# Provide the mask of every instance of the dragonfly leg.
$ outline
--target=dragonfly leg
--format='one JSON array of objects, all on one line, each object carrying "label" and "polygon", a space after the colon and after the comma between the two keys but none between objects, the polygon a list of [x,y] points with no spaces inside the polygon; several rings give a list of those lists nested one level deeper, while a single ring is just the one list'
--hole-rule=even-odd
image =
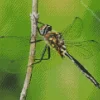
[{"label": "dragonfly leg", "polygon": [[[39,63],[43,60],[47,60],[50,59],[50,48],[46,43],[44,50],[43,51],[40,59],[34,59],[36,60],[40,60],[34,63],[35,64]],[[45,53],[48,48],[48,57],[46,58],[44,58]]]},{"label": "dragonfly leg", "polygon": [[[47,58],[43,58],[42,60],[49,60],[51,56],[50,51],[50,47],[48,45],[46,49],[48,49],[47,54],[48,52],[48,54]],[[42,58],[38,59],[34,59],[36,60],[40,60]],[[43,56],[44,53],[44,49],[42,54]],[[46,51],[45,50],[45,52],[46,52]],[[41,57],[42,57],[42,56],[41,55]]]},{"label": "dragonfly leg", "polygon": [[38,21],[39,24],[46,25],[43,23]]},{"label": "dragonfly leg", "polygon": [[47,58],[43,58],[43,60],[49,60],[51,56],[50,51],[50,47],[49,46],[47,47],[48,51],[48,57]]},{"label": "dragonfly leg", "polygon": [[38,40],[30,42],[31,43],[35,43],[43,41],[44,40]]}]

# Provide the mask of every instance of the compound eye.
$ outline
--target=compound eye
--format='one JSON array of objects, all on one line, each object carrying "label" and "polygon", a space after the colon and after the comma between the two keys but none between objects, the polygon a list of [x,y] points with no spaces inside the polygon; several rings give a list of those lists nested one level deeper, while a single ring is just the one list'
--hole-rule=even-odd
[{"label": "compound eye", "polygon": [[49,25],[48,27],[48,31],[51,31],[52,30],[52,26]]}]

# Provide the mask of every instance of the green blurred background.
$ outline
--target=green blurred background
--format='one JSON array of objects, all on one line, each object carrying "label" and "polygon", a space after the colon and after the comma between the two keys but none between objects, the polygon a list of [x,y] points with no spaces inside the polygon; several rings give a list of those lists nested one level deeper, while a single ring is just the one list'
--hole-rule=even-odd
[{"label": "green blurred background", "polygon": [[[31,5],[32,1],[30,0],[1,0],[0,3],[0,37],[1,35],[8,36],[15,36],[24,37],[28,39],[26,40],[23,38],[12,38],[0,39],[0,100],[19,100],[20,93],[23,85],[27,64],[29,49],[29,42],[30,38],[29,37],[31,33],[30,28],[30,21]],[[69,59],[65,58],[66,59],[61,59],[57,53],[56,54],[54,50],[50,50],[52,51],[51,55],[51,59],[47,61],[44,61],[34,66],[33,74],[31,82],[29,87],[27,96],[27,100],[100,100],[100,90],[95,87],[80,71]],[[47,23],[53,26],[54,30],[61,31],[65,28],[72,23],[75,17],[79,17],[82,19],[83,23],[83,28],[82,35],[78,40],[78,41],[89,40],[93,39],[99,42],[100,42],[99,34],[100,30],[100,4],[99,6],[100,1],[98,0],[97,1],[91,0],[60,0],[38,0],[39,6],[38,4],[39,20],[44,23]],[[100,52],[95,52],[96,55],[88,59],[84,59],[80,56],[75,55],[74,52],[77,52],[73,50],[73,56],[77,58],[93,75],[100,83],[100,61],[99,63],[100,56]],[[44,43],[38,43],[37,46],[37,52],[39,58],[40,54],[41,56],[40,51],[42,47],[43,49]]]}]

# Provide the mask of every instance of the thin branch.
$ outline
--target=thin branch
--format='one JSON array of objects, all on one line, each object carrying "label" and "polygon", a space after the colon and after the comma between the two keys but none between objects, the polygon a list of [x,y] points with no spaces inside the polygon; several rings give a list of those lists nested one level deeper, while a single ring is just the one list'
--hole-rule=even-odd
[{"label": "thin branch", "polygon": [[37,40],[36,39],[37,27],[38,13],[37,15],[38,11],[38,0],[32,0],[32,7],[31,22],[31,41],[30,48],[29,57],[27,71],[24,83],[21,94],[20,95],[20,100],[25,100],[26,98],[27,92],[29,85],[29,84],[31,80],[32,72],[33,68],[32,64],[34,63],[35,47],[36,45],[33,41]]}]

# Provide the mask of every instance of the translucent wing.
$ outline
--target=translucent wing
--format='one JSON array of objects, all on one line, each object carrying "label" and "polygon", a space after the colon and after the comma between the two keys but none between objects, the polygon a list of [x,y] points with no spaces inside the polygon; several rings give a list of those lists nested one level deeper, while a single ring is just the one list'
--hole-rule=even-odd
[{"label": "translucent wing", "polygon": [[100,44],[97,42],[93,40],[87,40],[89,41],[77,42],[67,42],[67,48],[70,54],[77,56],[78,55],[82,58],[83,57],[84,58],[88,58],[97,54],[100,50]]},{"label": "translucent wing", "polygon": [[[28,59],[29,45],[29,39],[18,37],[1,37],[0,40],[0,70],[4,71],[5,70],[12,70],[13,72],[19,70],[23,69],[23,64],[26,64],[25,60],[26,61]],[[24,67],[25,69],[25,66]]]},{"label": "translucent wing", "polygon": [[[22,72],[20,73],[26,72],[26,68],[27,66],[29,53],[30,45],[30,37],[25,37],[9,36],[0,36],[0,71],[6,71],[10,73],[18,73]],[[42,53],[42,47],[43,49],[45,44],[42,42],[40,43],[38,43],[36,47],[37,51],[36,52],[36,58],[40,58],[40,57]],[[40,39],[39,37],[38,39]]]},{"label": "translucent wing", "polygon": [[83,25],[82,20],[78,17],[76,17],[71,25],[63,30],[62,33],[63,36],[66,37],[67,40],[71,40],[79,38],[81,36],[82,28],[83,30]]}]

